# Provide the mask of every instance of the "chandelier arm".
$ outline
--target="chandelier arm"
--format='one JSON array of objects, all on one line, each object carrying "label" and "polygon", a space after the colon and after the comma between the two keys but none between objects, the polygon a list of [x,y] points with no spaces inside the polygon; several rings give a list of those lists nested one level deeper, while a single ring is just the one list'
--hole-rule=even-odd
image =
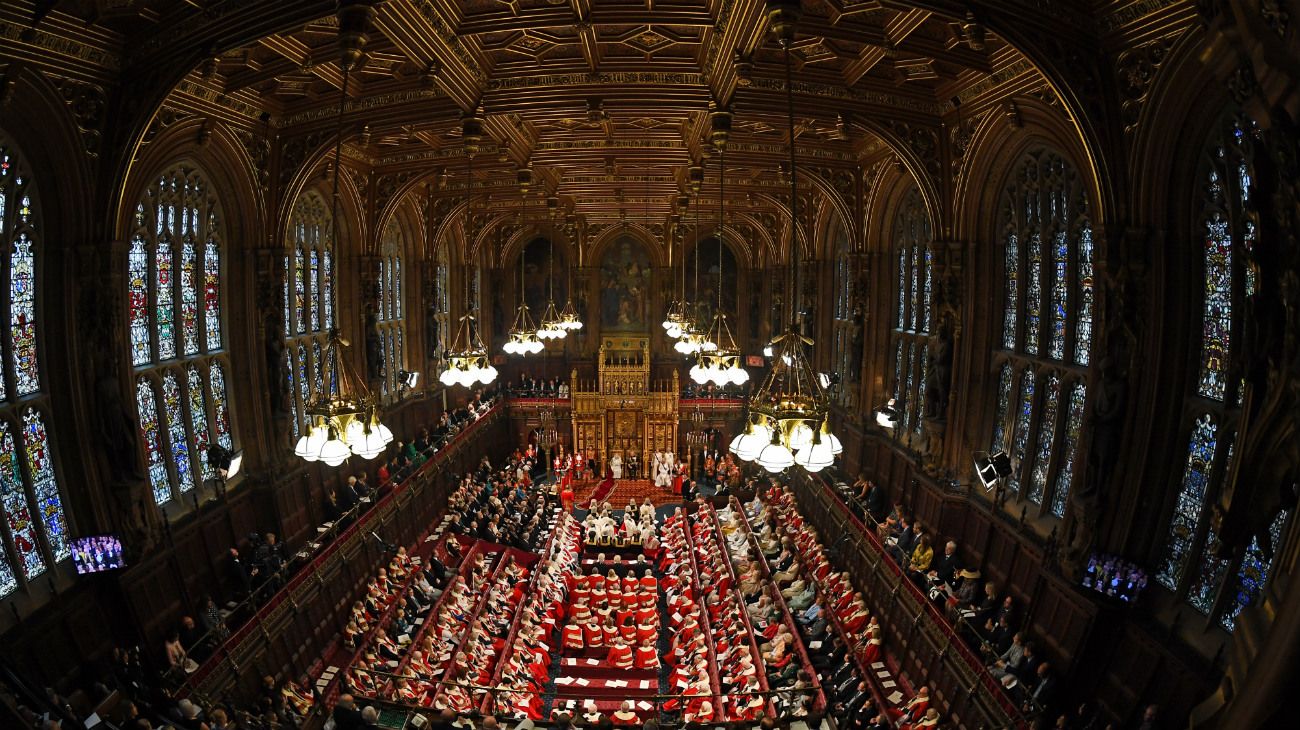
[{"label": "chandelier arm", "polygon": [[725,141],[719,145],[719,166],[720,170],[719,191],[718,253],[717,305],[716,310],[719,314],[722,310],[722,288],[723,234],[725,223],[724,212],[725,190]]}]

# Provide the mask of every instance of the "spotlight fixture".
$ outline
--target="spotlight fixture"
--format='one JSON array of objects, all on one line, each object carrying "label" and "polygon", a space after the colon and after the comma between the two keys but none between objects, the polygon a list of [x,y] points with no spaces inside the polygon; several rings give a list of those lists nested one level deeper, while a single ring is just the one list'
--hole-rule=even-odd
[{"label": "spotlight fixture", "polygon": [[232,451],[219,444],[214,443],[207,449],[207,462],[223,480],[228,481],[236,476],[241,471],[243,456],[242,451]]},{"label": "spotlight fixture", "polygon": [[976,474],[984,488],[988,491],[993,491],[1001,481],[1012,474],[1012,468],[1009,456],[1005,451],[999,450],[991,454],[987,452],[975,452],[974,457],[974,463]]}]

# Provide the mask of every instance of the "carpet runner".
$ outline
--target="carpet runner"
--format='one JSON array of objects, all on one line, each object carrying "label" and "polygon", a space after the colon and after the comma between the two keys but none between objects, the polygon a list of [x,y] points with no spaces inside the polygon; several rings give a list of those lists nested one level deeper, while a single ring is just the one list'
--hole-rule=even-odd
[{"label": "carpet runner", "polygon": [[592,499],[601,502],[608,501],[615,510],[619,510],[631,500],[640,505],[647,496],[656,507],[681,503],[681,497],[670,490],[655,486],[650,480],[634,479],[619,479],[611,483],[592,480],[577,482],[574,488],[577,509],[585,509]]}]

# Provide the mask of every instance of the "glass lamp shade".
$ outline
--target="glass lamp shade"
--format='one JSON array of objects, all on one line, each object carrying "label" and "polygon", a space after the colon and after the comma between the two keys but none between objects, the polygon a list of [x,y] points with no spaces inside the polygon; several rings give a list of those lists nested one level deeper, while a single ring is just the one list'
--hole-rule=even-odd
[{"label": "glass lamp shade", "polygon": [[777,441],[767,443],[757,455],[756,463],[771,473],[778,473],[790,467],[795,463],[794,456],[789,448]]},{"label": "glass lamp shade", "polygon": [[822,443],[828,445],[833,456],[837,456],[841,454],[843,450],[841,441],[830,431],[828,421],[823,421],[820,431],[820,439]]},{"label": "glass lamp shade", "polygon": [[444,386],[451,387],[457,384],[459,380],[458,370],[454,366],[450,365],[439,374],[439,380]]},{"label": "glass lamp shade", "polygon": [[788,429],[786,440],[788,446],[790,450],[797,452],[807,447],[812,444],[814,437],[814,433],[811,427],[805,421],[798,421],[793,426]]},{"label": "glass lamp shade", "polygon": [[736,385],[742,385],[750,380],[749,372],[738,361],[725,371],[729,376],[730,382]]},{"label": "glass lamp shade", "polygon": [[382,436],[375,427],[367,431],[363,429],[361,437],[355,442],[349,440],[349,445],[353,453],[365,459],[373,459],[383,452],[386,445]]},{"label": "glass lamp shade", "polygon": [[513,334],[502,347],[502,349],[505,353],[511,355],[518,354],[518,348],[519,344],[515,341]]},{"label": "glass lamp shade", "polygon": [[696,351],[695,344],[691,342],[691,335],[684,333],[683,334],[676,344],[674,345],[674,349],[679,353],[685,355],[693,354]]},{"label": "glass lamp shade", "polygon": [[818,440],[797,453],[794,458],[794,462],[809,472],[815,473],[833,464],[834,458],[830,444],[823,440]]},{"label": "glass lamp shade", "polygon": [[348,448],[335,432],[331,434],[331,438],[323,444],[318,454],[319,460],[331,467],[340,465],[350,456],[351,452]]},{"label": "glass lamp shade", "polygon": [[390,429],[380,421],[375,424],[375,429],[379,434],[385,445],[389,444],[394,440],[394,436]]},{"label": "glass lamp shade", "polygon": [[583,329],[584,323],[579,319],[575,318],[572,320],[567,322],[567,324],[569,329],[575,331]]},{"label": "glass lamp shade", "polygon": [[479,369],[478,380],[485,385],[492,383],[498,377],[498,372],[496,368],[490,364],[485,367]]},{"label": "glass lamp shade", "polygon": [[754,431],[753,424],[749,424],[744,431],[733,439],[728,449],[738,458],[747,462],[754,460],[765,443]]},{"label": "glass lamp shade", "polygon": [[693,382],[703,385],[712,379],[713,370],[711,366],[697,362],[689,371],[690,376]]},{"label": "glass lamp shade", "polygon": [[358,417],[348,422],[344,431],[343,438],[344,442],[350,447],[355,443],[359,444],[364,437],[365,429],[363,422]]},{"label": "glass lamp shade", "polygon": [[314,425],[309,429],[308,433],[299,439],[295,449],[295,454],[307,461],[318,461],[321,448],[328,438],[328,432],[327,427],[320,425]]},{"label": "glass lamp shade", "polygon": [[718,349],[718,345],[711,339],[706,336],[699,341],[698,346],[699,351],[708,352],[713,352]]},{"label": "glass lamp shade", "polygon": [[527,347],[529,353],[536,354],[542,351],[544,347],[543,343],[538,340],[534,339],[528,342]]}]

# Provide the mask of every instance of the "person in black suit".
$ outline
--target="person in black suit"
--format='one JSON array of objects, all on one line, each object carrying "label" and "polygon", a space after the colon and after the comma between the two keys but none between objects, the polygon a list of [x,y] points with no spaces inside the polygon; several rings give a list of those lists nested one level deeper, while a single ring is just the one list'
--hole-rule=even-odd
[{"label": "person in black suit", "polygon": [[338,698],[332,714],[336,730],[360,730],[365,727],[360,711],[356,708],[353,696],[349,694],[343,694]]},{"label": "person in black suit", "polygon": [[1036,684],[1029,695],[1024,708],[1026,712],[1038,709],[1047,714],[1054,710],[1059,691],[1059,682],[1049,663],[1043,662],[1038,665],[1036,676]]},{"label": "person in black suit", "polygon": [[874,522],[881,522],[886,518],[889,507],[888,498],[885,487],[879,484],[870,481],[866,497],[866,507],[867,511],[872,518]]},{"label": "person in black suit", "polygon": [[823,645],[817,650],[812,650],[810,659],[813,667],[819,672],[825,672],[831,668],[840,666],[844,660],[846,653],[845,647],[838,635],[832,635],[828,643]]},{"label": "person in black suit", "polygon": [[846,693],[836,693],[836,701],[832,705],[840,717],[850,718],[863,708],[870,699],[870,694],[865,681],[859,680]]},{"label": "person in black suit", "polygon": [[951,585],[959,567],[957,553],[957,544],[953,541],[948,541],[945,547],[944,554],[933,561],[929,575],[932,579],[936,579],[944,585]]}]

